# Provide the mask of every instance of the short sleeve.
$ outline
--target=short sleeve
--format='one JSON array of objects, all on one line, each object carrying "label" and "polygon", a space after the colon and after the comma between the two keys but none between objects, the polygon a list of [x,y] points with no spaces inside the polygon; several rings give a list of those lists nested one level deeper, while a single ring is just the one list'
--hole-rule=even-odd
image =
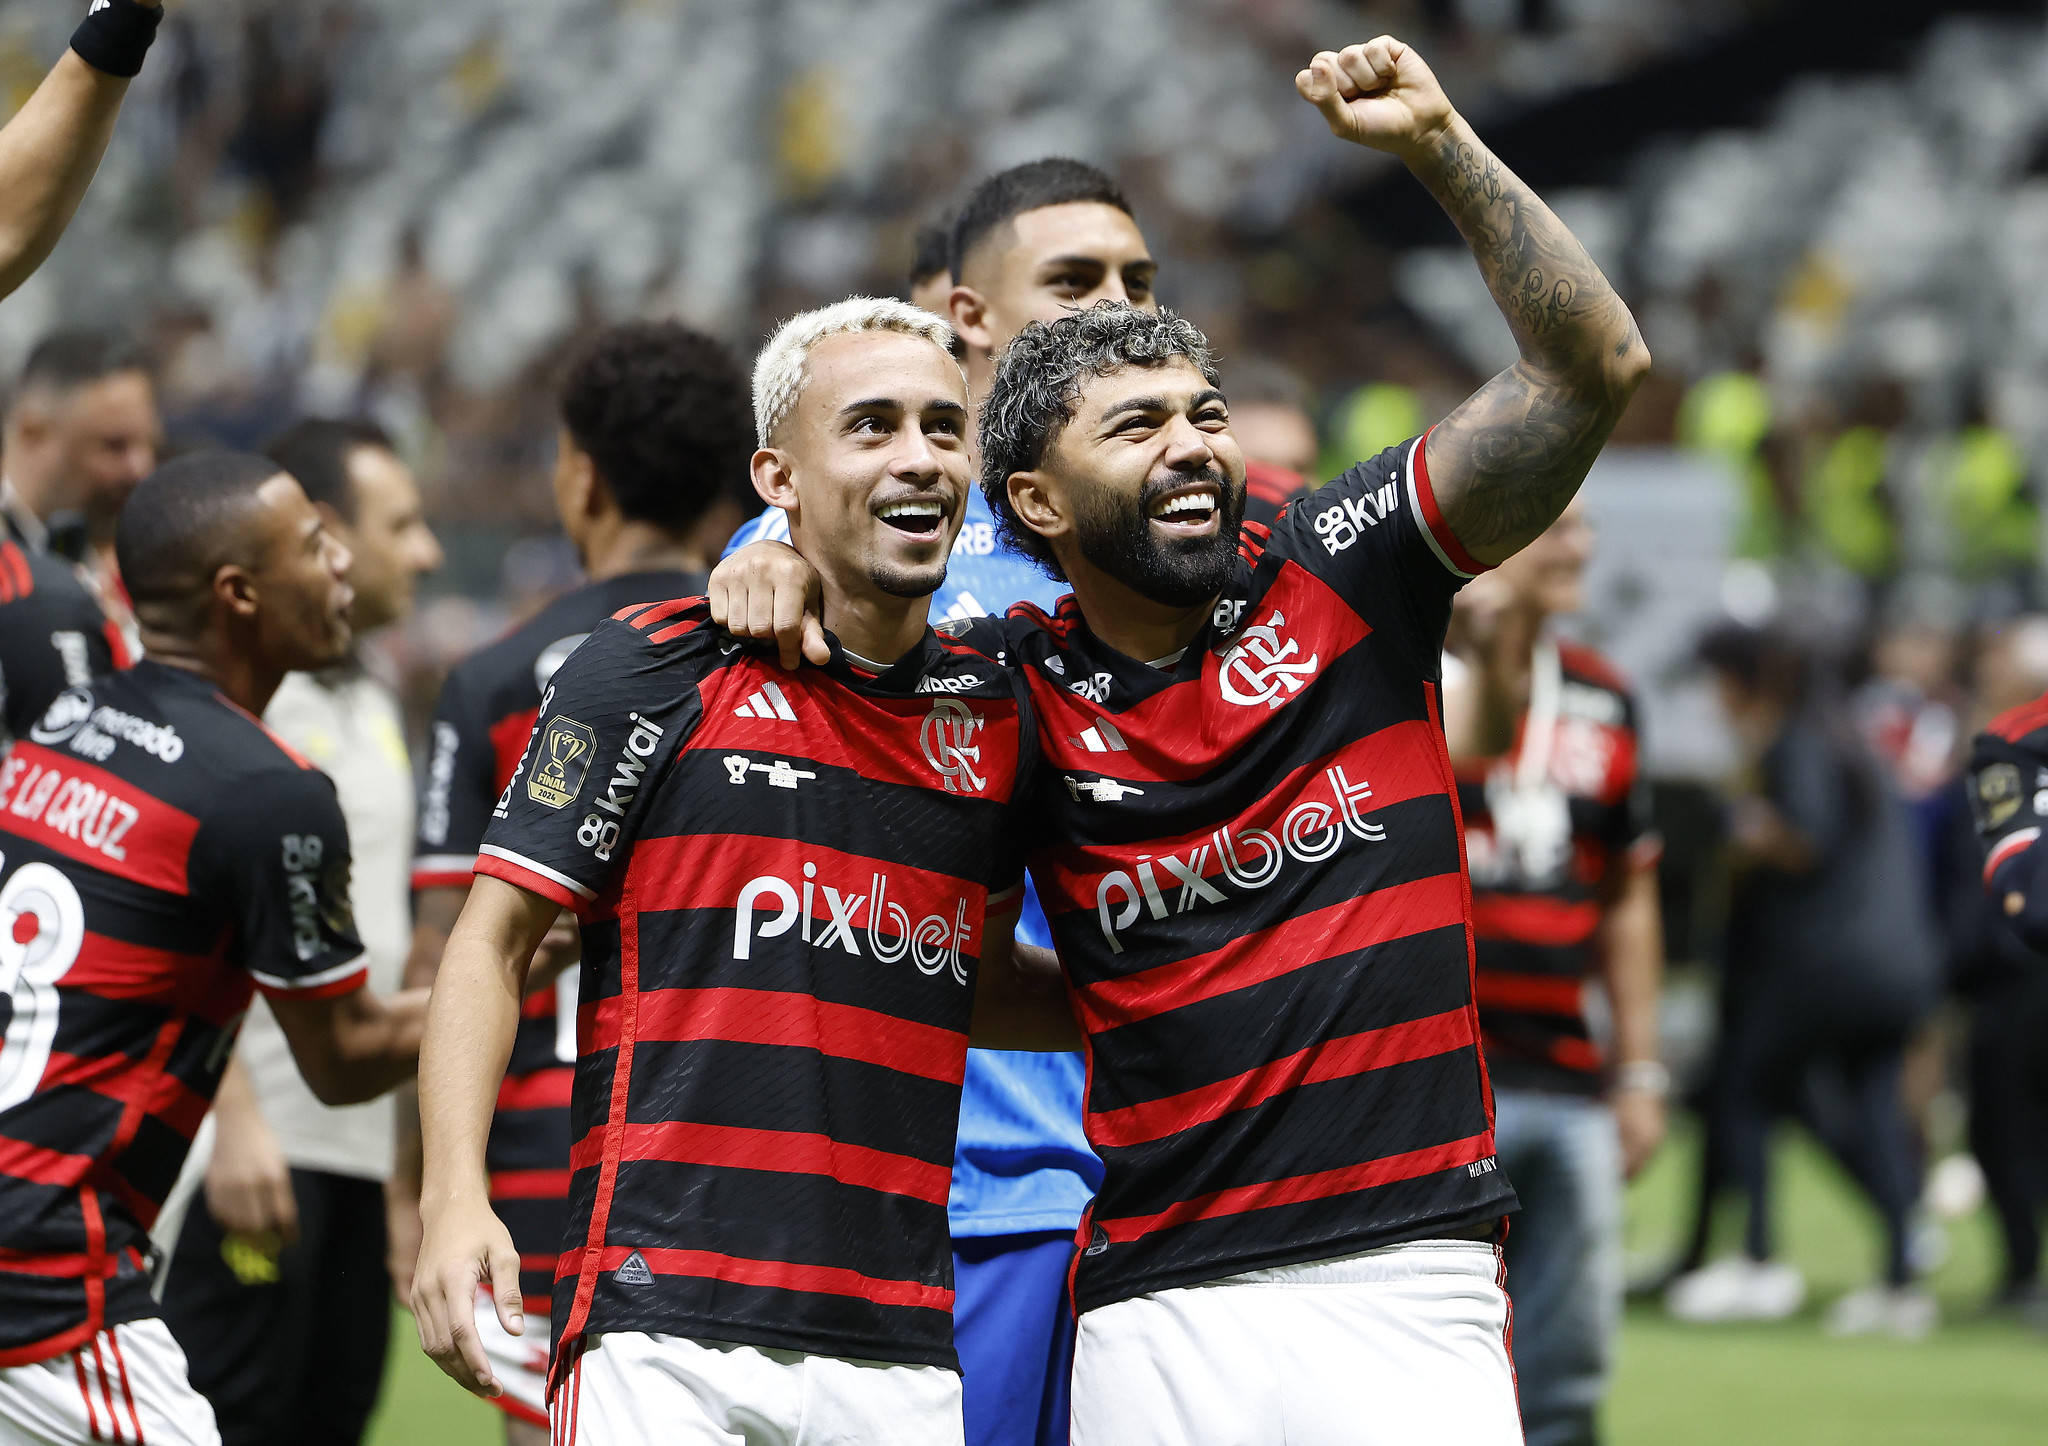
[{"label": "short sleeve", "polygon": [[267,995],[296,998],[329,998],[364,987],[368,975],[350,906],[350,848],[346,824],[330,779],[309,768],[265,776],[246,787],[247,797],[209,819],[194,849],[203,864],[199,885],[230,919],[238,961]]},{"label": "short sleeve", "polygon": [[1266,546],[1322,578],[1375,630],[1396,639],[1425,677],[1437,677],[1453,597],[1457,589],[1483,568],[1466,553],[1444,524],[1427,475],[1425,437],[1414,438],[1357,465],[1313,493],[1297,499],[1280,514]]},{"label": "short sleeve", "polygon": [[2025,851],[2041,837],[2044,804],[2048,804],[2048,774],[2043,771],[2044,760],[2026,745],[1986,732],[1975,739],[1967,784],[1967,795],[1978,838],[1985,855],[1984,878],[1988,882],[2001,864]]},{"label": "short sleeve", "polygon": [[1652,790],[1643,766],[1643,745],[1640,710],[1632,694],[1622,693],[1623,728],[1627,741],[1627,762],[1625,776],[1618,781],[1623,791],[1611,814],[1611,833],[1606,841],[1616,857],[1625,857],[1635,869],[1652,867],[1662,855],[1662,841],[1655,828],[1652,810]]},{"label": "short sleeve", "polygon": [[570,908],[580,909],[598,899],[622,867],[651,802],[679,749],[701,717],[697,661],[715,634],[696,601],[688,617],[663,617],[650,633],[616,619],[603,622],[564,662],[550,681],[524,754],[497,802],[479,852],[475,872],[498,878]]},{"label": "short sleeve", "polygon": [[412,888],[467,887],[498,792],[495,781],[495,756],[488,720],[465,669],[457,667],[444,682],[430,729],[426,764],[417,813]]}]

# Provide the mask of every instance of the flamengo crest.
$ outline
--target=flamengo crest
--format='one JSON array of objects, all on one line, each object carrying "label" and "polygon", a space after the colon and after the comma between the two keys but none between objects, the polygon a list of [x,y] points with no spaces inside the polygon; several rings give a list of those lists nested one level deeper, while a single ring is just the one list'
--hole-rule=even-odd
[{"label": "flamengo crest", "polygon": [[952,697],[939,697],[920,729],[920,744],[925,758],[943,779],[947,792],[981,792],[986,781],[975,771],[981,759],[981,747],[973,740],[984,722],[964,703]]},{"label": "flamengo crest", "polygon": [[1275,709],[1300,690],[1319,665],[1319,656],[1311,654],[1305,661],[1291,661],[1299,652],[1299,642],[1290,638],[1282,644],[1279,630],[1286,624],[1285,616],[1277,608],[1262,622],[1248,627],[1220,658],[1219,685],[1222,698],[1234,704],[1250,707],[1262,704]]}]

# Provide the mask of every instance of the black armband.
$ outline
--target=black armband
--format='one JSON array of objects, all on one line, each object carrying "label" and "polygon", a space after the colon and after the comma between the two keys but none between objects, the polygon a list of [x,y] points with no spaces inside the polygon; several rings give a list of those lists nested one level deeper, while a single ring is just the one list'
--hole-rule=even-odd
[{"label": "black armband", "polygon": [[70,47],[91,67],[116,77],[131,78],[138,74],[163,17],[162,6],[143,5],[136,0],[93,0],[91,10],[71,38]]}]

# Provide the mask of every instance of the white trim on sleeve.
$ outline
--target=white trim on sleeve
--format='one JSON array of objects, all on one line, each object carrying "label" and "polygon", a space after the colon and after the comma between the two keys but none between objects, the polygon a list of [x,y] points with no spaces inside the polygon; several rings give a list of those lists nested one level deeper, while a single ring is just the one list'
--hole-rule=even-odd
[{"label": "white trim on sleeve", "polygon": [[498,858],[561,885],[585,900],[596,900],[597,894],[571,877],[531,859],[500,847],[486,844],[480,848],[480,854]]},{"label": "white trim on sleeve", "polygon": [[359,955],[346,962],[310,975],[287,978],[265,973],[252,968],[248,969],[251,978],[268,990],[291,993],[318,989],[341,980],[355,973],[367,973],[368,965]]},{"label": "white trim on sleeve", "polygon": [[1468,581],[1478,575],[1459,568],[1451,559],[1439,541],[1421,505],[1416,481],[1417,473],[1417,451],[1426,439],[1426,433],[1412,444],[1405,466],[1406,472],[1405,487],[1414,523],[1432,551],[1447,570],[1457,577]]}]

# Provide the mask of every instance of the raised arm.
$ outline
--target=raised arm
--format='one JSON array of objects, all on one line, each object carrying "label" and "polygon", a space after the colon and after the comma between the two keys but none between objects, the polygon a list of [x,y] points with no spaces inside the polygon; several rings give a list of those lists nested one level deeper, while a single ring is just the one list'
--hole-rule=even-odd
[{"label": "raised arm", "polygon": [[[103,156],[134,70],[120,75],[88,63],[77,48],[68,49],[23,106],[0,130],[0,297],[14,291],[47,257],[75,212]],[[146,28],[160,17],[160,0],[114,0],[118,15],[103,9],[89,18],[72,45],[90,50],[103,64],[121,69],[140,64],[138,24]]]},{"label": "raised arm", "polygon": [[1543,202],[1484,146],[1416,52],[1389,36],[1334,52],[1321,52],[1297,78],[1297,89],[1321,111],[1338,137],[1400,156],[1457,224],[1516,339],[1521,357],[1453,411],[1429,436],[1426,457],[1429,480],[1446,524],[1471,556],[1486,566],[1505,560],[1542,533],[1568,505],[1650,364],[1649,353],[1627,308],[1585,251]]}]

